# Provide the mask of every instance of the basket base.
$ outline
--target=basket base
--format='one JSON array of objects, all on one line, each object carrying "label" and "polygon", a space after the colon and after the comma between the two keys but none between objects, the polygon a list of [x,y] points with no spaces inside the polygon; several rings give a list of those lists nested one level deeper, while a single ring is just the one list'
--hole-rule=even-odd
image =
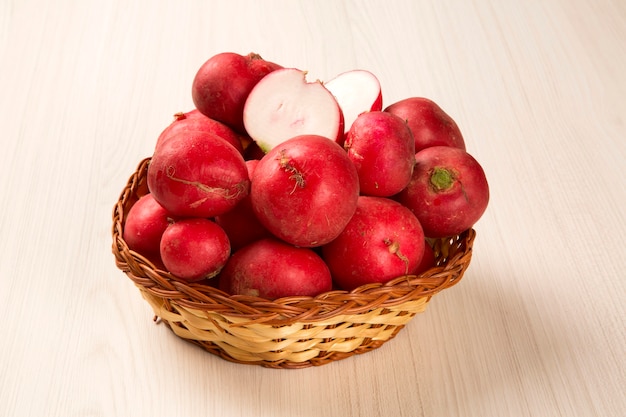
[{"label": "basket base", "polygon": [[[188,343],[192,344],[209,353],[227,361],[239,364],[262,366],[260,367],[279,369],[299,369],[325,365],[333,362],[351,357],[355,355],[362,354],[378,348],[396,336],[404,326],[396,326],[387,340],[364,340],[358,348],[350,352],[319,352],[313,357],[307,360],[298,362],[286,359],[281,359],[272,361],[264,360],[244,360],[233,357],[225,350],[214,342],[209,342],[192,339],[188,339],[178,336],[170,323],[166,321],[161,320],[176,336]],[[282,352],[274,352],[280,355]]]},{"label": "basket base", "polygon": [[429,296],[409,301],[394,308],[380,308],[354,315],[337,315],[326,320],[318,320],[310,322],[297,322],[280,326],[270,325],[236,317],[228,317],[216,312],[191,309],[157,297],[139,288],[143,297],[152,307],[155,314],[176,336],[228,361],[242,364],[257,365],[270,368],[280,368],[295,369],[322,365],[376,349],[395,337],[398,333],[416,314],[424,311],[429,301]]}]

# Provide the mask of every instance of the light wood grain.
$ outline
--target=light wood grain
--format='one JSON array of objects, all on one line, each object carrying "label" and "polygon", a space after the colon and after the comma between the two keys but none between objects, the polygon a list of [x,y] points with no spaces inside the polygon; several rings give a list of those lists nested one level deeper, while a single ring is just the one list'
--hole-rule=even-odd
[{"label": "light wood grain", "polygon": [[[0,179],[0,316],[0,416],[344,416],[447,416],[619,416],[626,412],[625,251],[624,247],[626,188],[623,171],[626,158],[626,3],[620,0],[519,2],[509,1],[185,1],[0,1]],[[150,155],[156,138],[175,112],[192,108],[190,85],[200,63],[221,51],[256,52],[283,65],[303,68],[322,80],[354,67],[368,69],[380,77],[386,104],[410,95],[435,99],[460,124],[470,152],[485,166],[492,192],[490,207],[478,224],[474,260],[461,284],[435,297],[424,314],[417,316],[395,339],[376,351],[318,368],[282,371],[226,363],[176,338],[163,326],[152,323],[152,312],[128,279],[115,267],[110,247],[111,210],[125,182],[142,158]]]}]

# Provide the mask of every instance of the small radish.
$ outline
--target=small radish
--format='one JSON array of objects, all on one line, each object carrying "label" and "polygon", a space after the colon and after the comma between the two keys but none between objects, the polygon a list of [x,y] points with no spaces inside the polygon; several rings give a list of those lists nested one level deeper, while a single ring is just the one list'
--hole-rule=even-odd
[{"label": "small radish", "polygon": [[323,136],[335,141],[341,141],[343,137],[343,116],[340,108],[335,98],[320,81],[308,82],[306,78],[306,71],[290,68],[275,70],[263,78],[251,91],[245,104],[243,119],[246,131],[265,153],[279,144],[293,137],[307,134]]},{"label": "small radish", "polygon": [[253,208],[260,222],[276,236],[296,246],[309,247],[320,246],[334,239],[343,229],[355,212],[359,193],[359,181],[356,168],[340,145],[324,137],[315,135],[303,135],[288,140],[275,147],[260,160],[253,174],[250,195]]},{"label": "small radish", "polygon": [[344,72],[324,83],[325,87],[334,95],[342,111],[344,119],[344,133],[348,131],[356,118],[362,113],[368,111],[378,111],[382,110],[382,95],[380,82],[376,76],[368,70],[357,69]]},{"label": "small radish", "polygon": [[173,220],[171,214],[155,200],[152,194],[146,194],[139,199],[130,209],[125,220],[123,234],[123,238],[129,248],[147,257],[152,257],[159,254],[159,245],[162,234]]},{"label": "small radish", "polygon": [[147,177],[148,188],[158,202],[175,216],[186,217],[212,217],[226,212],[235,207],[249,192],[250,183],[245,162],[242,155],[230,144],[213,134],[205,132],[179,132],[165,141],[162,145],[156,148],[148,168]]},{"label": "small radish", "polygon": [[176,277],[189,282],[197,281],[215,276],[222,270],[230,255],[230,245],[227,235],[217,224],[210,220],[201,218],[189,218],[180,220],[170,225],[163,234],[160,243],[160,253],[164,266]]},{"label": "small radish", "polygon": [[348,224],[337,238],[322,247],[322,255],[327,264],[336,283],[341,289],[350,290],[365,284],[384,282],[394,278],[414,273],[419,265],[424,253],[425,239],[420,223],[410,210],[393,200],[381,197],[361,196],[359,198],[357,210]]},{"label": "small radish", "polygon": [[407,121],[407,123],[412,132],[415,142],[415,151],[418,152],[426,147],[437,146],[447,146],[456,147],[465,150],[465,143],[461,132],[455,121],[437,104],[429,99],[421,97],[411,97],[399,101],[388,106],[384,111],[394,114]]},{"label": "small radish", "polygon": [[436,259],[434,251],[432,247],[427,243],[426,243],[424,247],[424,253],[421,260],[419,265],[414,272],[415,275],[419,275],[423,273],[436,266]]},{"label": "small radish", "polygon": [[414,141],[410,130],[404,120],[392,114],[381,111],[372,111],[360,114],[355,120],[347,134],[344,145],[349,157],[355,165],[359,175],[361,194],[374,196],[389,197],[399,192],[407,186],[411,178],[415,161]]},{"label": "small radish", "polygon": [[228,293],[274,299],[290,296],[315,296],[323,292],[330,291],[332,287],[332,281],[329,269],[321,258],[312,249],[296,247],[271,237],[251,243],[233,254],[220,274],[219,281],[220,289]]},{"label": "small radish", "polygon": [[208,117],[224,123],[240,133],[245,133],[243,122],[243,110],[245,101],[253,87],[267,74],[282,67],[280,65],[265,60],[259,54],[253,53],[244,56],[233,52],[224,52],[215,55],[210,58],[200,67],[195,76],[192,85],[192,99],[197,109]]},{"label": "small radish", "polygon": [[185,113],[181,112],[174,114],[174,120],[162,131],[157,140],[156,147],[158,147],[163,141],[180,132],[189,131],[200,131],[212,133],[225,140],[236,148],[239,152],[243,154],[244,150],[241,136],[229,127],[222,123],[208,117],[199,112],[196,108]]}]

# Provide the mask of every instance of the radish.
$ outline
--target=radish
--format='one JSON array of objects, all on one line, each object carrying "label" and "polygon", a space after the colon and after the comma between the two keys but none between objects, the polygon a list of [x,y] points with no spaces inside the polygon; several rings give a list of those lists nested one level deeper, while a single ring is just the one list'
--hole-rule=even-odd
[{"label": "radish", "polygon": [[213,277],[219,273],[226,263],[230,255],[230,245],[227,235],[217,224],[210,220],[202,218],[190,218],[180,220],[172,224],[164,231],[160,243],[160,252],[163,263],[167,270],[179,279],[191,282]]},{"label": "radish", "polygon": [[[252,207],[250,195],[248,195],[232,209],[227,212],[215,217],[215,222],[223,228],[227,234],[231,244],[231,248],[233,252],[248,244],[265,237],[270,237],[271,233],[263,226],[257,218]],[[260,160],[248,160],[246,164],[249,176],[251,179],[255,169]]]},{"label": "radish", "polygon": [[355,212],[359,191],[359,181],[356,169],[341,146],[325,137],[314,135],[302,135],[288,140],[274,148],[261,159],[254,171],[250,193],[253,209],[261,223],[276,236],[296,246],[309,247],[320,246],[334,239],[343,229]]},{"label": "radish", "polygon": [[212,119],[200,113],[197,108],[185,113],[181,112],[174,114],[175,120],[162,131],[157,140],[156,147],[158,147],[163,141],[179,132],[188,131],[202,131],[212,133],[225,140],[236,148],[239,152],[243,154],[244,150],[241,136],[229,127],[222,123]]},{"label": "radish", "polygon": [[445,146],[437,146],[424,149],[416,154],[416,164],[411,181],[407,187],[393,198],[413,211],[422,225],[426,236],[430,238],[439,238],[457,235],[473,226],[479,219],[485,211],[489,200],[489,188],[484,171],[479,163],[468,153],[462,149]]},{"label": "radish", "polygon": [[219,288],[228,293],[274,299],[291,296],[315,296],[323,292],[330,291],[332,287],[332,281],[329,269],[322,259],[312,249],[295,247],[272,237],[251,243],[233,254],[219,276]]},{"label": "radish", "polygon": [[231,145],[219,137],[207,132],[181,132],[169,138],[155,150],[148,168],[147,177],[148,188],[156,200],[172,214],[181,217],[212,217],[226,212],[232,209],[249,193],[250,183],[245,162],[242,155]]},{"label": "radish", "polygon": [[415,275],[419,275],[423,273],[436,266],[436,259],[434,251],[432,247],[427,243],[426,243],[424,247],[424,253],[420,262],[420,263],[414,272]]},{"label": "radish", "polygon": [[456,147],[465,150],[465,143],[461,132],[455,121],[437,104],[429,99],[421,97],[411,97],[399,101],[388,106],[384,111],[394,114],[407,121],[407,123],[412,132],[415,142],[415,151],[418,152],[426,147],[437,146],[447,146]]},{"label": "radish", "polygon": [[155,200],[152,194],[146,194],[139,199],[130,209],[125,220],[123,232],[123,238],[129,248],[147,257],[153,258],[159,254],[159,247],[161,236],[165,230],[173,220],[171,214]]},{"label": "radish", "polygon": [[420,223],[410,210],[393,200],[381,197],[361,196],[358,201],[357,210],[348,224],[337,238],[322,247],[322,255],[328,266],[337,285],[347,291],[366,284],[384,282],[397,277],[414,273],[419,265],[424,253],[425,239]]},{"label": "radish", "polygon": [[389,197],[399,192],[406,187],[411,178],[415,161],[414,141],[410,130],[404,120],[390,113],[379,111],[361,113],[355,120],[347,134],[344,145],[349,157],[355,165],[359,175],[361,194],[366,195]]},{"label": "radish", "polygon": [[344,119],[344,134],[348,131],[352,124],[361,113],[368,111],[378,111],[382,110],[382,95],[380,82],[374,74],[366,70],[357,69],[344,72],[324,83],[325,87],[334,95],[342,111]]},{"label": "radish", "polygon": [[241,133],[245,132],[243,121],[243,110],[245,101],[253,87],[267,74],[282,67],[278,64],[264,60],[259,54],[253,53],[244,56],[233,52],[224,52],[215,55],[210,58],[200,67],[195,76],[192,85],[192,99],[197,109],[206,116],[221,122]]},{"label": "radish", "polygon": [[343,116],[340,108],[335,98],[324,86],[320,81],[308,82],[306,78],[306,71],[290,68],[275,70],[263,78],[251,91],[245,104],[243,118],[245,128],[247,132],[263,151],[267,152],[279,144],[293,137],[307,134],[323,136],[336,141],[341,141],[343,137]]}]

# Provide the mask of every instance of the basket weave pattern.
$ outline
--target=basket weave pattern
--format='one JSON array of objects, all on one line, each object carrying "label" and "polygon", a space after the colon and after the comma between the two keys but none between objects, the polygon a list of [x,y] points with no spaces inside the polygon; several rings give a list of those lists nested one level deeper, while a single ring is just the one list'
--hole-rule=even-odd
[{"label": "basket weave pattern", "polygon": [[297,368],[321,365],[374,349],[391,339],[418,313],[423,312],[433,295],[459,282],[470,263],[475,231],[470,229],[455,237],[432,241],[438,266],[418,276],[403,276],[381,284],[373,284],[362,286],[352,291],[331,291],[315,297],[287,297],[276,300],[270,300],[248,296],[231,296],[209,285],[179,281],[168,272],[158,269],[142,255],[130,250],[122,237],[125,216],[136,201],[147,193],[146,176],[150,158],[145,158],[129,179],[113,210],[113,252],[117,267],[133,281],[143,297],[151,306],[157,319],[163,322],[178,336],[201,347],[211,353],[233,362],[277,368]]}]

